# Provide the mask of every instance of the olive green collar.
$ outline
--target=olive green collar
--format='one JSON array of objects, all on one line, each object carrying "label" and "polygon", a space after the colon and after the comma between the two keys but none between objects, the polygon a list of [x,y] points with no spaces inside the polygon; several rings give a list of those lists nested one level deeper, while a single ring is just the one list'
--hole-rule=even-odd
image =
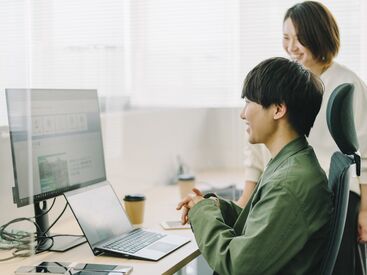
[{"label": "olive green collar", "polygon": [[288,160],[288,158],[309,146],[307,141],[305,137],[304,136],[296,138],[283,147],[277,155],[269,161],[263,174],[262,178],[268,178],[268,174],[269,175],[273,174],[276,170],[284,161]]}]

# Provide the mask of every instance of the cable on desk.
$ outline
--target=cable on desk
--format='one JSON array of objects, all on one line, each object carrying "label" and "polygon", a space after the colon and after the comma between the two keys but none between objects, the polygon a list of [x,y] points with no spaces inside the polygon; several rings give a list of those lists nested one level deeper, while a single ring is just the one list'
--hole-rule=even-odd
[{"label": "cable on desk", "polygon": [[38,230],[40,229],[37,223],[30,218],[26,218],[24,217],[22,218],[16,218],[1,226],[0,227],[0,238],[6,241],[11,242],[17,242],[25,244],[29,243],[33,240],[32,239],[31,237],[35,235],[34,233],[24,232],[18,232],[14,233],[7,231],[6,230],[7,227],[12,224],[25,221],[32,223]]},{"label": "cable on desk", "polygon": [[2,262],[7,261],[15,258],[18,256],[13,256],[15,255],[5,258],[0,258],[0,262]]},{"label": "cable on desk", "polygon": [[44,233],[43,231],[43,235],[46,235],[50,230],[57,222],[62,216],[66,210],[68,205],[68,204],[66,201],[64,208],[59,215],[55,220],[45,231]]},{"label": "cable on desk", "polygon": [[[9,225],[16,223],[25,221],[33,224],[36,228],[40,228],[31,218],[27,218],[23,217],[24,218],[20,218],[14,219],[5,224],[0,227],[0,238],[6,242],[1,248],[3,250],[10,250],[15,249],[12,252],[12,256],[4,258],[0,258],[0,262],[6,261],[18,257],[23,257],[30,256],[31,252],[30,247],[34,241],[35,237],[35,233],[23,232],[18,232],[14,233],[6,230]],[[21,251],[28,251],[24,253],[18,253]]]},{"label": "cable on desk", "polygon": [[[12,259],[16,257],[26,257],[31,255],[35,249],[38,253],[49,250],[52,246],[54,242],[52,237],[47,236],[46,234],[56,222],[60,219],[62,215],[66,210],[67,204],[61,214],[57,218],[54,222],[46,231],[47,232],[42,232],[42,236],[37,237],[35,232],[32,233],[19,231],[14,233],[6,230],[10,225],[21,222],[30,222],[35,226],[37,231],[41,231],[40,226],[33,220],[43,216],[50,212],[54,205],[56,200],[54,197],[52,204],[48,210],[40,215],[28,218],[28,217],[17,218],[10,221],[0,227],[0,241],[3,240],[3,243],[0,242],[0,250],[10,250],[14,249],[13,253],[12,251],[13,256],[1,259],[0,257],[0,262]],[[52,239],[51,246],[44,250],[39,251],[40,239]]]},{"label": "cable on desk", "polygon": [[37,239],[43,238],[44,240],[49,239],[52,241],[51,245],[47,248],[43,250],[39,250],[37,246],[36,253],[37,254],[45,251],[49,251],[52,247],[54,243],[54,239],[55,237],[66,236],[79,237],[83,237],[83,235],[65,234],[58,234],[50,236],[47,236],[47,234],[51,229],[59,220],[67,209],[68,204],[67,201],[63,209],[59,215],[51,225],[43,232],[43,236]]},{"label": "cable on desk", "polygon": [[31,218],[35,219],[38,218],[39,218],[49,213],[53,207],[56,201],[56,196],[53,200],[51,205],[48,210],[39,215],[37,215]]},{"label": "cable on desk", "polygon": [[[77,235],[61,234],[50,236],[47,235],[47,234],[51,229],[59,220],[65,212],[67,208],[68,204],[66,201],[64,208],[58,216],[50,226],[43,232],[42,231],[42,236],[38,236],[37,239],[36,254],[47,251],[49,251],[52,247],[54,243],[54,237],[63,236],[80,236],[82,235]],[[51,242],[50,246],[45,249],[41,250],[39,250],[39,247],[43,240],[44,241],[48,239],[52,241]],[[46,214],[48,212],[47,210]]]},{"label": "cable on desk", "polygon": [[[39,225],[32,220],[43,216],[50,212],[54,205],[56,200],[56,198],[54,198],[52,204],[48,210],[40,215],[32,217],[26,218],[28,217],[17,218],[12,220],[5,224],[1,226],[0,227],[0,239],[1,239],[11,243],[6,245],[8,246],[6,247],[1,247],[0,245],[0,249],[4,250],[7,249],[18,248],[18,243],[23,244],[28,244],[32,242],[35,238],[34,239],[35,235],[34,233],[24,232],[18,232],[14,233],[12,232],[6,231],[6,228],[12,224],[25,221],[30,222],[36,227],[36,229],[40,231]],[[16,244],[11,245],[12,242]],[[31,238],[32,236],[33,235],[33,239]]]},{"label": "cable on desk", "polygon": [[[0,257],[0,262],[12,259],[16,257],[26,257],[30,256],[34,253],[38,254],[45,251],[49,251],[53,247],[55,237],[66,236],[82,237],[83,235],[64,234],[60,234],[49,236],[47,234],[51,229],[60,219],[67,209],[68,204],[66,201],[64,208],[58,216],[54,221],[45,231],[41,233],[41,236],[37,236],[35,232],[32,233],[28,232],[17,232],[15,233],[7,231],[7,227],[15,223],[26,221],[31,223],[35,226],[37,231],[41,231],[40,226],[33,220],[43,216],[50,212],[54,205],[56,200],[54,197],[52,204],[48,210],[40,215],[31,217],[29,218],[25,217],[14,219],[5,224],[0,227],[0,239],[8,242],[3,248],[0,241],[0,250],[9,250],[14,249],[13,253],[12,251],[13,256],[1,259]],[[38,248],[47,240],[51,240],[49,247],[41,250]]]}]

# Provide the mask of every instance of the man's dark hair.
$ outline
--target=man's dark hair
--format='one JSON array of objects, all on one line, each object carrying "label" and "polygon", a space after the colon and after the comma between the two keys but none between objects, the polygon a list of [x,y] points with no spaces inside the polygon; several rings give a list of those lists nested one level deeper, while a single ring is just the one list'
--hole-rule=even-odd
[{"label": "man's dark hair", "polygon": [[313,55],[321,64],[330,65],[333,59],[338,53],[340,45],[340,39],[338,26],[334,17],[327,7],[318,2],[312,1],[306,1],[301,3],[296,4],[287,10],[283,21],[290,18],[296,30],[299,42],[305,47],[309,49]]},{"label": "man's dark hair", "polygon": [[275,57],[263,61],[250,71],[245,80],[242,92],[242,98],[246,97],[249,100],[257,103],[263,106],[263,108],[267,108],[274,104],[285,104],[287,108],[287,118],[290,124],[301,136],[308,135],[321,106],[324,87],[321,80],[311,72],[306,69],[300,64],[285,58],[279,57]]}]

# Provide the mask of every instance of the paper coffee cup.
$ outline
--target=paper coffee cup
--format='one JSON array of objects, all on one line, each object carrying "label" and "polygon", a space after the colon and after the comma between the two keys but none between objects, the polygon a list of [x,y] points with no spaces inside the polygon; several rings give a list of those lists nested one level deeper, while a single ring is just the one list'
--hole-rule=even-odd
[{"label": "paper coffee cup", "polygon": [[190,193],[192,193],[192,190],[195,186],[195,177],[191,175],[186,174],[182,174],[178,176],[178,183],[180,194],[181,199],[185,197]]},{"label": "paper coffee cup", "polygon": [[145,199],[144,195],[141,195],[135,194],[133,195],[126,195],[124,198],[125,211],[129,217],[131,223],[134,224],[142,224],[144,219],[144,213]]}]

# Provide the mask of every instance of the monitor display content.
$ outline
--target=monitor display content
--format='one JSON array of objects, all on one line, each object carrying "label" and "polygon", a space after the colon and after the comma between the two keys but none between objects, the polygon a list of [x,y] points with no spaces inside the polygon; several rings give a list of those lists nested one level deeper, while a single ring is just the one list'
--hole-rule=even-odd
[{"label": "monitor display content", "polygon": [[6,91],[10,134],[14,169],[15,185],[13,189],[14,201],[20,207],[31,203],[45,200],[59,195],[67,191],[106,180],[98,99],[97,90],[60,90],[38,89],[7,89]]}]

